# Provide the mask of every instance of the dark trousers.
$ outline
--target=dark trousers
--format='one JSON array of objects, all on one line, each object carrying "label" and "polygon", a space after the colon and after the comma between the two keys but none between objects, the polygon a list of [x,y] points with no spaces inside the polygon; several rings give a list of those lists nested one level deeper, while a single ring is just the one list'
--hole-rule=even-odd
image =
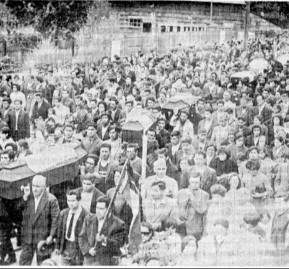
[{"label": "dark trousers", "polygon": [[22,251],[20,255],[19,266],[31,265],[35,251],[36,253],[37,264],[39,265],[46,259],[50,257],[40,256],[38,254],[37,249],[37,245],[24,243],[22,245]]},{"label": "dark trousers", "polygon": [[11,240],[10,241],[10,236],[8,236],[4,238],[0,241],[0,258],[3,262],[4,260],[6,255],[8,254],[9,257],[14,258],[16,257]]},{"label": "dark trousers", "polygon": [[73,265],[82,265],[83,263],[83,259],[79,249],[78,248],[76,243],[71,241],[65,240],[64,250],[62,254],[62,265],[68,266]]}]

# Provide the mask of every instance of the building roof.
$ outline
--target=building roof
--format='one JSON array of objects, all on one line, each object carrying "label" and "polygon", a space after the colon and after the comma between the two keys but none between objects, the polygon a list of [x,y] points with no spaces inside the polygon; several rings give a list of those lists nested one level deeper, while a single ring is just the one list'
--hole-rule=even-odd
[{"label": "building roof", "polygon": [[212,1],[204,0],[108,0],[111,2],[193,2],[214,3],[226,4],[237,5],[245,5],[246,3],[246,1],[238,0],[210,0]]}]

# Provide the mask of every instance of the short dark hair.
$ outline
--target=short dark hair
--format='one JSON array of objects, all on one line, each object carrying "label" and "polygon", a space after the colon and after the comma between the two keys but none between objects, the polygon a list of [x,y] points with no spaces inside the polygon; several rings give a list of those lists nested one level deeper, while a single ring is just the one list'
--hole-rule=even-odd
[{"label": "short dark hair", "polygon": [[105,143],[105,142],[101,144],[100,149],[103,148],[108,148],[110,152],[111,150],[111,144],[107,143]]},{"label": "short dark hair", "polygon": [[19,147],[22,147],[27,150],[28,148],[29,150],[29,145],[27,141],[23,139],[20,139],[18,142]]},{"label": "short dark hair", "polygon": [[81,181],[85,181],[83,180],[89,181],[93,183],[95,183],[96,179],[96,176],[92,174],[88,173],[89,174],[81,175],[80,179],[81,177]]},{"label": "short dark hair", "polygon": [[107,195],[102,195],[104,196],[100,196],[97,200],[97,203],[105,203],[106,209],[109,205],[111,200]]},{"label": "short dark hair", "polygon": [[68,196],[70,196],[75,195],[78,202],[79,201],[81,200],[81,192],[75,189],[73,190],[68,190],[66,194]]}]

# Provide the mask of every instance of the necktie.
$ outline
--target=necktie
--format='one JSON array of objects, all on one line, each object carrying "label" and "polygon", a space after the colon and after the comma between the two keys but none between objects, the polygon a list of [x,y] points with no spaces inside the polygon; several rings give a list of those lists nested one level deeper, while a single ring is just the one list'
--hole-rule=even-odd
[{"label": "necktie", "polygon": [[69,225],[68,229],[67,238],[69,239],[71,236],[73,223],[74,219],[74,215],[75,215],[73,212],[72,214]]}]

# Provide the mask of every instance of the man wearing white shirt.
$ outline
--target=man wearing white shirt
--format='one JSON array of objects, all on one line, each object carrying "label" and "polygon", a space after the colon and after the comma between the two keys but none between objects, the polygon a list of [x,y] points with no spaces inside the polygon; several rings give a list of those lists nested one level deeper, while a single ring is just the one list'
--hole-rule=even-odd
[{"label": "man wearing white shirt", "polygon": [[57,235],[56,248],[56,253],[61,254],[62,265],[83,265],[83,256],[80,250],[79,245],[79,235],[83,225],[84,219],[88,213],[80,206],[81,193],[77,190],[70,190],[67,194],[67,200],[68,208],[61,211],[58,223]]}]

